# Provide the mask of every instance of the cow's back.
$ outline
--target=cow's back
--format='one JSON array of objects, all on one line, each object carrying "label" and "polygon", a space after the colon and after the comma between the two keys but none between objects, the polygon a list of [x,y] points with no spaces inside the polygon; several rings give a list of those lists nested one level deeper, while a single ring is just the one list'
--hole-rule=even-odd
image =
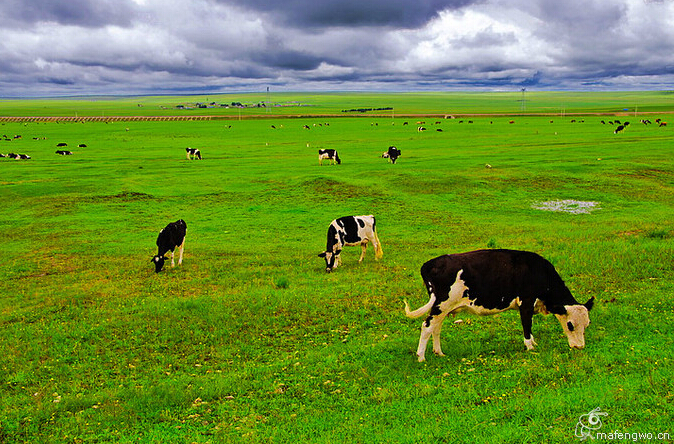
[{"label": "cow's back", "polygon": [[523,251],[490,249],[440,256],[425,263],[420,271],[426,285],[431,283],[439,300],[446,299],[449,289],[456,279],[458,272],[462,270],[461,278],[468,289],[464,296],[476,300],[476,304],[491,309],[506,309],[515,298],[532,301],[538,298],[545,302],[549,300],[557,304],[575,303],[573,297],[551,263],[536,253]]}]

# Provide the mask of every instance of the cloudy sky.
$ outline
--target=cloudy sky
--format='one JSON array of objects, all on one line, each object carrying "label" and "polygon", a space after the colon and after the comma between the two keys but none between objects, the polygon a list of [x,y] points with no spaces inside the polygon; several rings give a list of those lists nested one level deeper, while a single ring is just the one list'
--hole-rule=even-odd
[{"label": "cloudy sky", "polygon": [[0,5],[0,97],[96,94],[205,93],[272,90],[277,91],[379,90],[384,91],[449,90],[583,90],[674,89],[674,0],[64,0],[1,0]]}]

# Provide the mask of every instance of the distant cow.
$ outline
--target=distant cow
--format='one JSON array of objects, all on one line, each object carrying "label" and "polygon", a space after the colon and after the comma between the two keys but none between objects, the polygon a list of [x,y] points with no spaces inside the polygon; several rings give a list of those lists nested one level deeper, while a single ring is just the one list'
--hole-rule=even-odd
[{"label": "distant cow", "polygon": [[60,143],[59,143],[55,146],[60,147],[66,147],[67,145],[67,143],[62,142]]},{"label": "distant cow", "polygon": [[186,154],[187,160],[193,159],[197,159],[201,160],[202,159],[201,154],[199,149],[187,147],[186,150]]},{"label": "distant cow", "polygon": [[61,155],[71,155],[74,154],[70,151],[64,150],[56,150],[56,152],[54,153]]},{"label": "distant cow", "polygon": [[361,255],[358,262],[361,263],[365,255],[368,242],[372,242],[375,252],[375,258],[380,259],[383,255],[382,247],[377,235],[376,228],[376,221],[373,215],[365,216],[346,216],[332,221],[328,229],[327,238],[326,250],[317,256],[324,258],[326,263],[326,271],[329,272],[341,264],[341,252],[344,246],[361,246]]},{"label": "distant cow", "polygon": [[395,164],[397,159],[401,155],[401,151],[394,146],[389,146],[388,150],[382,154],[383,159],[384,158],[388,158],[392,164]]},{"label": "distant cow", "polygon": [[180,254],[178,264],[182,264],[183,256],[184,244],[187,226],[184,220],[181,219],[177,221],[169,223],[166,227],[161,230],[157,238],[156,244],[158,248],[158,253],[151,260],[155,265],[155,272],[157,273],[161,271],[165,262],[165,256],[169,251],[171,254],[171,266],[175,267],[174,256],[174,251],[176,247],[180,248]]},{"label": "distant cow", "polygon": [[619,125],[619,127],[618,125],[614,131],[614,134],[617,134],[623,131],[625,127],[624,125]]},{"label": "distant cow", "polygon": [[337,164],[341,164],[341,160],[338,155],[337,151],[333,149],[318,149],[318,155],[319,165],[323,166],[322,165],[323,160],[329,160],[331,165],[335,163]]},{"label": "distant cow", "polygon": [[542,257],[532,252],[510,250],[478,250],[470,252],[440,256],[425,263],[421,268],[421,274],[430,298],[425,305],[412,312],[405,300],[405,314],[413,318],[428,314],[422,325],[417,354],[419,362],[425,361],[425,351],[429,338],[433,337],[433,351],[438,355],[443,355],[440,343],[440,332],[444,318],[449,314],[465,311],[480,315],[490,315],[510,309],[519,309],[526,349],[532,350],[536,344],[531,333],[532,318],[535,313],[553,313],[559,321],[572,348],[583,348],[585,344],[584,331],[590,323],[588,311],[593,307],[594,297],[584,304],[577,302],[551,263]]},{"label": "distant cow", "polygon": [[426,128],[422,126],[419,126],[417,129],[418,132],[426,131]]}]

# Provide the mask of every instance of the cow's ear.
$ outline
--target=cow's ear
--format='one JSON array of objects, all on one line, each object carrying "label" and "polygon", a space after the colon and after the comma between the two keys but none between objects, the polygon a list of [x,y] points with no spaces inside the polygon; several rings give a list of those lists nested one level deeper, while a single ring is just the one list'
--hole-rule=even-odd
[{"label": "cow's ear", "polygon": [[318,257],[324,257],[322,258],[326,257],[326,252],[321,252],[323,253],[318,254]]},{"label": "cow's ear", "polygon": [[594,296],[592,296],[584,305],[589,312],[592,308],[594,303]]},{"label": "cow's ear", "polygon": [[558,315],[563,315],[567,313],[565,306],[561,305],[549,305],[551,306],[546,306],[547,310],[551,313]]}]

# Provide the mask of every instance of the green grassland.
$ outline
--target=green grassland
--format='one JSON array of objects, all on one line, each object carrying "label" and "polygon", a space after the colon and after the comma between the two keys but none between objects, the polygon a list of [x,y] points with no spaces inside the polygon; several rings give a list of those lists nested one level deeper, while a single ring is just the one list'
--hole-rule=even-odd
[{"label": "green grassland", "polygon": [[[486,116],[464,121],[425,119],[428,131],[418,132],[415,118],[320,117],[158,122],[2,122],[0,132],[13,140],[0,142],[0,152],[29,153],[30,161],[0,160],[0,229],[4,238],[0,274],[0,442],[177,442],[443,443],[464,442],[511,443],[574,442],[578,418],[599,406],[606,413],[601,431],[670,433],[673,409],[674,307],[674,134],[671,127],[646,126],[630,115],[631,125],[619,135],[597,115],[584,117]],[[402,300],[417,308],[428,300],[418,270],[425,261],[442,254],[489,247],[533,250],[551,260],[579,302],[596,296],[584,351],[570,350],[556,318],[539,315],[533,319],[537,350],[525,352],[518,313],[512,311],[489,317],[457,316],[464,323],[445,322],[442,358],[428,351],[426,363],[418,363],[415,354],[421,321],[405,318]],[[330,220],[348,214],[375,214],[385,256],[377,262],[370,248],[363,263],[358,264],[359,248],[346,248],[342,266],[328,275],[320,257]],[[304,95],[300,102],[322,102],[320,112],[366,106],[390,106],[413,113],[449,112],[436,97],[429,109],[419,95],[380,95]],[[634,106],[669,111],[663,92],[630,96],[589,94],[557,97],[545,95],[550,108],[563,101],[589,113]],[[151,262],[159,229],[180,217],[189,224],[183,265],[155,274]],[[1,102],[1,115],[66,115],[65,108],[85,113],[82,100],[60,100],[53,111],[48,101]],[[154,105],[133,108],[139,114],[181,98],[123,98],[106,105],[91,99],[90,115],[124,115],[140,100]],[[520,103],[489,106],[490,97],[467,93],[455,102],[466,112],[499,113]],[[538,210],[537,203],[566,200],[598,203],[587,215]],[[339,166],[318,166],[317,148],[337,148],[343,161]],[[380,157],[390,144],[403,151],[395,166]],[[201,149],[204,160],[185,160],[185,146]],[[58,142],[66,142],[73,156],[54,155]]]}]

